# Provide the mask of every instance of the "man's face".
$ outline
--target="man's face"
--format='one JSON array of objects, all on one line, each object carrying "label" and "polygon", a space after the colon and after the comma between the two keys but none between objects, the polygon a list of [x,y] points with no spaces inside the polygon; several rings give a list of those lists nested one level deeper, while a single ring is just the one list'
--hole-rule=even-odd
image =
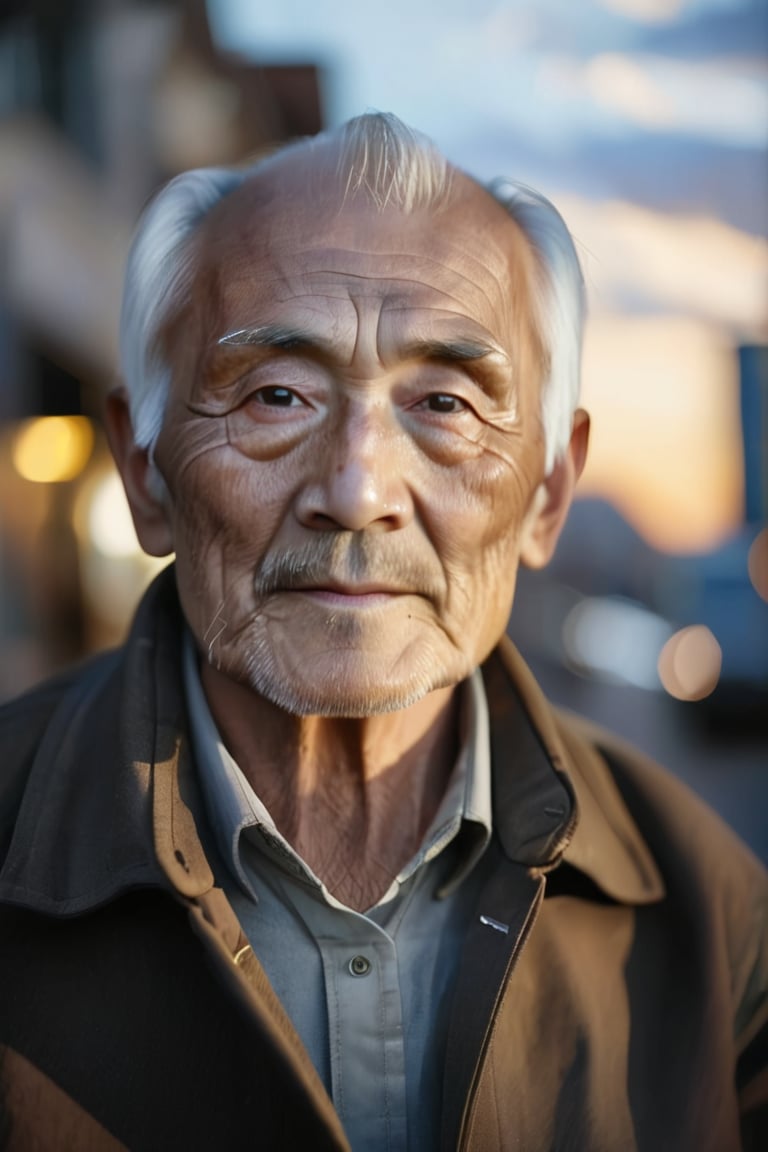
[{"label": "man's face", "polygon": [[345,200],[334,176],[316,177],[308,195],[299,154],[255,178],[216,207],[200,228],[191,302],[164,335],[173,372],[170,402],[156,457],[169,489],[168,511],[183,609],[203,654],[219,670],[295,714],[366,716],[408,706],[431,690],[459,682],[483,660],[505,629],[533,496],[543,477],[544,450],[539,415],[539,355],[531,329],[528,288],[533,266],[527,243],[501,207],[469,179],[456,174],[450,199],[440,210],[378,210],[360,194]]}]

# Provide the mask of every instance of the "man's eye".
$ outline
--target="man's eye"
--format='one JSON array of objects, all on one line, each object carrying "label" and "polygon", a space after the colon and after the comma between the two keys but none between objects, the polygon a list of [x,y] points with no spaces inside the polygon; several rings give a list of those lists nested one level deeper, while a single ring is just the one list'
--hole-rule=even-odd
[{"label": "man's eye", "polygon": [[454,395],[439,393],[432,393],[426,399],[426,404],[430,411],[441,413],[455,413],[463,410],[466,406],[460,398]]},{"label": "man's eye", "polygon": [[269,406],[284,407],[291,407],[300,404],[301,402],[295,392],[287,388],[279,386],[270,386],[258,389],[254,396],[258,403]]}]

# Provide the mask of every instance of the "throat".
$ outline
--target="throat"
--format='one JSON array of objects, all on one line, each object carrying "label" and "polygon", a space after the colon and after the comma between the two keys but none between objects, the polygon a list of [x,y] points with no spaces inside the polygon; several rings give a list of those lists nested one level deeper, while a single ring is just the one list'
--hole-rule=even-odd
[{"label": "throat", "polygon": [[300,820],[297,828],[287,837],[296,851],[332,894],[343,904],[361,913],[377,904],[386,893],[399,873],[418,849],[428,826],[421,827],[414,821],[404,825],[397,812],[387,812],[386,808],[378,809],[375,814],[359,810],[360,806],[350,806],[346,812],[335,796],[329,804],[317,796],[312,799],[309,819]]},{"label": "throat", "polygon": [[377,764],[359,755],[359,746],[345,743],[315,744],[311,755],[296,773],[297,786],[275,796],[273,780],[262,780],[261,793],[270,792],[273,804],[264,799],[281,833],[334,896],[345,905],[361,912],[378,903],[406,864],[419,849],[439,807],[459,751],[457,725],[451,708],[416,741],[396,744],[387,752],[381,733],[373,745],[380,753]]},{"label": "throat", "polygon": [[444,794],[459,751],[458,691],[454,688],[437,690],[405,711],[360,719],[294,716],[276,708],[260,697],[247,707],[221,708],[203,670],[203,682],[211,709],[226,745],[274,821],[282,836],[340,902],[360,912],[377,904],[422,843]]}]

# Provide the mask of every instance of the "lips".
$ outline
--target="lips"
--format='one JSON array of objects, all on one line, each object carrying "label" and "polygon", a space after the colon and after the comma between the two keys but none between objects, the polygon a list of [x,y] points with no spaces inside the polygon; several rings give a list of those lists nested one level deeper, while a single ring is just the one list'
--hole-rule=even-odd
[{"label": "lips", "polygon": [[370,583],[350,584],[332,581],[322,583],[302,584],[295,585],[292,590],[301,592],[320,593],[350,597],[383,596],[393,596],[407,594],[412,590],[379,583]]},{"label": "lips", "polygon": [[292,589],[293,592],[334,607],[374,607],[408,594],[401,589],[395,589],[381,585],[343,585],[328,584],[302,586]]}]

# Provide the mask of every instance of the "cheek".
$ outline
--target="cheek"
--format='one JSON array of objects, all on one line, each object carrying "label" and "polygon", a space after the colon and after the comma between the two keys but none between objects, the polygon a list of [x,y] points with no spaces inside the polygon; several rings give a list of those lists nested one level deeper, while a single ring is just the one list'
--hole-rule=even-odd
[{"label": "cheek", "polygon": [[210,603],[252,596],[254,572],[282,519],[287,502],[280,465],[262,468],[229,446],[224,421],[204,420],[201,428],[191,421],[180,429],[171,451],[164,454],[163,469],[171,496],[174,537],[179,582],[196,601],[205,601],[205,613],[210,611]]},{"label": "cheek", "polygon": [[479,659],[483,658],[503,633],[511,607],[518,565],[522,527],[543,471],[537,448],[523,450],[522,442],[510,445],[510,435],[506,433],[475,460],[456,470],[455,479],[442,485],[441,515],[435,519],[441,539],[434,541],[445,571],[447,588],[446,623],[456,643],[464,647],[472,645]]},{"label": "cheek", "polygon": [[482,570],[498,556],[513,555],[517,547],[522,527],[543,474],[543,454],[523,442],[522,437],[494,433],[486,438],[488,442],[478,458],[460,467],[435,490],[441,503],[444,538],[441,552],[453,562]]}]

